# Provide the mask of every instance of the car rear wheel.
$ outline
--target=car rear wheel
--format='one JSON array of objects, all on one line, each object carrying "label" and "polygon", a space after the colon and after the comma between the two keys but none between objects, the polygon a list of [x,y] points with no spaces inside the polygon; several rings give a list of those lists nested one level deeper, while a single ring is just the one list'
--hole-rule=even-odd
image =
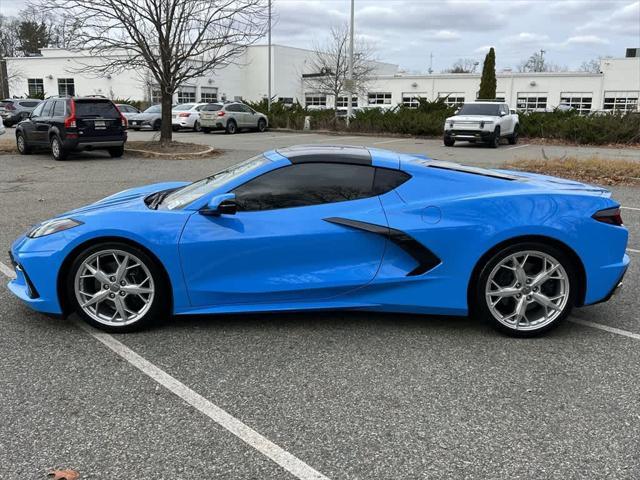
[{"label": "car rear wheel", "polygon": [[519,129],[518,125],[516,125],[512,134],[508,137],[508,141],[510,145],[514,145],[517,144],[519,137]]},{"label": "car rear wheel", "polygon": [[27,155],[27,154],[31,153],[31,149],[27,144],[26,140],[23,134],[19,132],[16,136],[16,144],[18,152],[23,155]]},{"label": "car rear wheel", "polygon": [[201,129],[203,133],[207,133],[206,134],[211,132],[211,129],[207,127],[202,127],[202,129]]},{"label": "car rear wheel", "polygon": [[168,308],[168,291],[160,269],[156,262],[140,249],[118,242],[111,242],[93,246],[80,253],[73,263],[67,281],[67,289],[70,301],[79,315],[88,323],[93,326],[109,332],[124,332],[137,330],[164,316]]},{"label": "car rear wheel", "polygon": [[476,286],[475,299],[472,309],[499,331],[515,337],[530,337],[542,334],[557,326],[569,315],[574,304],[577,282],[576,271],[572,261],[563,251],[553,246],[535,242],[526,242],[506,247],[492,256],[482,269]]},{"label": "car rear wheel", "polygon": [[266,129],[267,122],[263,119],[258,120],[257,129],[260,132],[264,132]]},{"label": "car rear wheel", "polygon": [[193,128],[194,132],[200,132],[201,130],[200,122],[199,121],[195,121],[194,126]]},{"label": "car rear wheel", "polygon": [[493,134],[491,136],[489,140],[489,146],[492,148],[498,148],[500,143],[500,127],[496,127]]},{"label": "car rear wheel", "polygon": [[50,142],[52,155],[55,160],[60,161],[66,159],[69,153],[63,148],[61,141],[57,135],[53,135]]},{"label": "car rear wheel", "polygon": [[157,119],[159,120],[154,121],[153,126],[152,124],[152,129],[155,131],[159,131],[161,128],[161,120]]},{"label": "car rear wheel", "polygon": [[226,133],[231,134],[235,134],[237,131],[237,125],[235,121],[231,120],[230,119],[227,123],[226,128]]},{"label": "car rear wheel", "polygon": [[450,147],[454,146],[455,142],[456,141],[452,138],[448,136],[444,136],[444,145],[448,147]]},{"label": "car rear wheel", "polygon": [[124,146],[119,146],[121,147],[113,147],[108,149],[108,152],[112,158],[119,158],[123,156],[124,152]]}]

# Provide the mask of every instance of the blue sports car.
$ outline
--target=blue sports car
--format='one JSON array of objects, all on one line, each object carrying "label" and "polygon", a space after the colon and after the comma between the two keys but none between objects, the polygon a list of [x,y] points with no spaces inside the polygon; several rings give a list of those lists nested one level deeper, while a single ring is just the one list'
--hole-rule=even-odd
[{"label": "blue sports car", "polygon": [[572,307],[607,301],[620,283],[630,261],[625,251],[629,234],[622,223],[619,206],[605,189],[559,178],[512,171],[483,169],[382,150],[347,146],[298,146],[266,152],[193,183],[163,183],[127,190],[38,224],[13,244],[10,254],[18,277],[8,284],[13,293],[37,311],[61,315],[75,311],[90,324],[113,333],[137,329],[165,315],[336,309],[346,309],[450,315],[472,315],[511,335],[525,337],[548,331],[568,316]]}]

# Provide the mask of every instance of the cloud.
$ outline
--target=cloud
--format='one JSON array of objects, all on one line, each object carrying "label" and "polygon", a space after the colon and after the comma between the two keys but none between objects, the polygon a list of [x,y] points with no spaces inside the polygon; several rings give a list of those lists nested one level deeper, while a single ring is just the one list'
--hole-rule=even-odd
[{"label": "cloud", "polygon": [[[576,32],[594,32],[599,34],[606,33],[629,35],[634,36],[637,40],[640,36],[640,0],[623,6],[615,10],[608,15],[601,16],[576,27]],[[594,2],[597,3],[608,3],[606,2]]]},{"label": "cloud", "polygon": [[526,32],[520,32],[519,34],[511,36],[506,37],[505,40],[507,44],[530,45],[543,45],[549,42],[550,39],[548,35],[544,34],[537,34]]},{"label": "cloud", "polygon": [[459,32],[447,30],[438,30],[440,31],[432,32],[428,33],[425,37],[426,39],[434,41],[445,42],[455,41],[460,40],[461,36]]},{"label": "cloud", "polygon": [[567,39],[565,43],[569,45],[573,44],[582,45],[606,45],[610,43],[607,39],[601,38],[595,35],[582,35],[578,36],[573,36]]}]

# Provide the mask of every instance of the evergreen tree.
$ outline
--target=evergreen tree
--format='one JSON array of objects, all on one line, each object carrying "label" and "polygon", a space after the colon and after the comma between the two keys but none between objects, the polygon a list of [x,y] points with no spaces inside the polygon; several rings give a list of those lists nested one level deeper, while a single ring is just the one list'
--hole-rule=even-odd
[{"label": "evergreen tree", "polygon": [[478,99],[483,99],[487,100],[496,98],[496,83],[495,60],[495,52],[493,46],[485,57],[479,91]]}]

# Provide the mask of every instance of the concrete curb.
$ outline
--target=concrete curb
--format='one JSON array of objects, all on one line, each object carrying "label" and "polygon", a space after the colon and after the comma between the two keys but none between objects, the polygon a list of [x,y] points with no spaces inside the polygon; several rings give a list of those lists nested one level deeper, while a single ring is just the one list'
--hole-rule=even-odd
[{"label": "concrete curb", "polygon": [[197,157],[198,156],[202,156],[216,151],[215,147],[211,147],[206,150],[200,152],[172,153],[167,153],[150,151],[146,150],[136,149],[130,149],[125,147],[125,152],[132,153],[136,153],[145,155],[161,157],[191,156]]}]

